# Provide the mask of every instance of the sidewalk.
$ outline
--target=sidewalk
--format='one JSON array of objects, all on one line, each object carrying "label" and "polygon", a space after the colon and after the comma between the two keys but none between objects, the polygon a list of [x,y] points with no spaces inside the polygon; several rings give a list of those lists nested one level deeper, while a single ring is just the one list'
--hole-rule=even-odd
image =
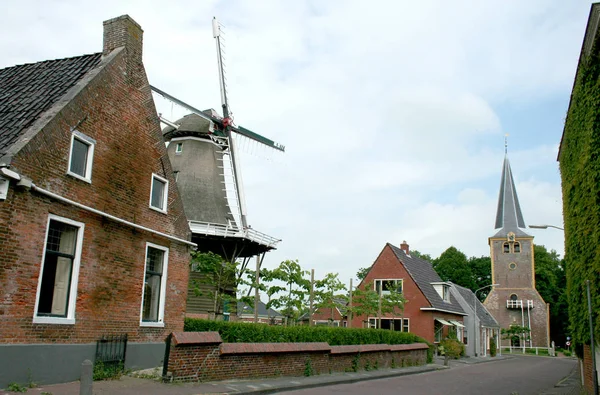
[{"label": "sidewalk", "polygon": [[[474,357],[451,360],[449,367],[443,366],[444,360],[440,357],[434,357],[434,363],[428,365],[394,369],[385,369],[347,373],[339,373],[320,375],[308,377],[286,377],[266,379],[242,380],[202,383],[179,383],[167,384],[151,379],[126,376],[114,381],[94,381],[93,390],[94,395],[135,395],[139,394],[158,395],[240,394],[267,394],[285,391],[351,383],[367,380],[374,380],[383,378],[396,377],[452,368],[458,364],[473,364],[494,362],[513,358],[510,354],[493,357]],[[552,390],[542,393],[546,395],[556,395],[560,394],[577,395],[581,394],[581,387],[579,383],[579,371],[576,367],[570,375],[558,382]],[[42,395],[79,395],[79,382],[61,384],[47,385],[27,390],[27,394]],[[14,395],[14,392],[0,391],[0,395]]]}]

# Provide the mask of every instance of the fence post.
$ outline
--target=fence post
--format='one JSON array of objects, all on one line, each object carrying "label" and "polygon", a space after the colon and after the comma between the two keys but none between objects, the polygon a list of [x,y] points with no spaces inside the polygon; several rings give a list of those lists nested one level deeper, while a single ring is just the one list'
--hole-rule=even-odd
[{"label": "fence post", "polygon": [[167,337],[165,341],[166,345],[165,348],[165,352],[163,362],[163,370],[162,375],[163,381],[166,381],[167,376],[168,372],[168,365],[170,354],[171,342],[173,334],[171,332]]},{"label": "fence post", "polygon": [[93,363],[89,360],[85,360],[82,364],[80,380],[80,388],[79,395],[93,395]]}]

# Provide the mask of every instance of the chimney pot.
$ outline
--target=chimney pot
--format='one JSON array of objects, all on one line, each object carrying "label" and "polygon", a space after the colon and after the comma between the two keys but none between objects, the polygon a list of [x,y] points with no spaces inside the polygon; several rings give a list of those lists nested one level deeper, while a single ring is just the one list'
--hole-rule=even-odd
[{"label": "chimney pot", "polygon": [[409,246],[405,240],[400,244],[400,248],[407,254],[405,255],[410,255],[410,253]]}]

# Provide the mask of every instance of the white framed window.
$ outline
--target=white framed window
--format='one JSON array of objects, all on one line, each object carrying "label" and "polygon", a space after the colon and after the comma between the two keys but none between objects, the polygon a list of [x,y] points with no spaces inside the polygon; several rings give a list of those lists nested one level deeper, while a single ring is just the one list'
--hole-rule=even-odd
[{"label": "white framed window", "polygon": [[70,148],[68,169],[67,173],[72,176],[79,179],[91,183],[93,158],[94,154],[94,149],[96,142],[95,140],[77,131],[73,131],[71,135],[71,141]]},{"label": "white framed window", "polygon": [[147,242],[146,247],[143,288],[142,295],[142,302],[140,316],[140,326],[164,327],[164,314],[165,296],[167,280],[168,260],[169,249],[168,248]]},{"label": "white framed window", "polygon": [[168,181],[165,179],[153,173],[152,176],[151,183],[150,204],[150,208],[165,213],[167,212],[168,184]]},{"label": "white framed window", "polygon": [[403,292],[403,279],[377,279],[374,280],[376,292],[381,295],[386,295],[391,293],[391,291],[395,291],[399,293]]},{"label": "white framed window", "polygon": [[435,320],[434,323],[434,342],[437,343],[441,342],[443,337],[443,324],[437,320]]},{"label": "white framed window", "polygon": [[84,231],[85,224],[50,214],[48,219],[43,259],[41,265],[35,304],[33,322],[37,323],[60,324],[74,324],[77,288]]},{"label": "white framed window", "polygon": [[182,152],[182,148],[183,144],[182,142],[177,142],[179,143],[176,143],[175,153],[178,154],[180,154]]}]

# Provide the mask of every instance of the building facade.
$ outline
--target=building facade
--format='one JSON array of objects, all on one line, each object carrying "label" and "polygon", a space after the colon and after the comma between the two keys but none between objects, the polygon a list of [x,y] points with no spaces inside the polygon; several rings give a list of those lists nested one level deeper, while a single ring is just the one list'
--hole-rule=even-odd
[{"label": "building facade", "polygon": [[451,284],[442,281],[429,262],[415,256],[410,255],[409,245],[405,242],[398,247],[387,243],[369,270],[366,276],[357,287],[362,290],[370,286],[379,292],[383,293],[392,288],[402,293],[406,301],[403,308],[397,308],[395,314],[374,314],[370,316],[353,316],[350,325],[355,328],[368,327],[410,332],[419,336],[432,343],[438,343],[454,332],[458,339],[463,339],[463,318],[466,314],[450,291]]},{"label": "building facade", "polygon": [[484,303],[486,308],[496,320],[502,329],[508,329],[512,326],[520,326],[530,329],[529,333],[512,342],[506,338],[501,340],[503,346],[534,347],[549,347],[549,307],[537,291],[535,285],[534,238],[522,230],[526,227],[518,199],[515,185],[508,157],[504,158],[498,205],[495,226],[498,230],[489,240],[492,270],[492,284],[496,284],[489,293]]},{"label": "building facade", "polygon": [[83,359],[94,360],[97,340],[109,335],[128,335],[126,368],[159,367],[164,354],[164,341],[169,332],[183,330],[189,269],[190,232],[172,172],[142,60],[142,28],[127,15],[104,22],[104,44],[102,53],[16,66],[0,70],[0,268],[0,388],[11,382],[51,383],[78,380]]}]

